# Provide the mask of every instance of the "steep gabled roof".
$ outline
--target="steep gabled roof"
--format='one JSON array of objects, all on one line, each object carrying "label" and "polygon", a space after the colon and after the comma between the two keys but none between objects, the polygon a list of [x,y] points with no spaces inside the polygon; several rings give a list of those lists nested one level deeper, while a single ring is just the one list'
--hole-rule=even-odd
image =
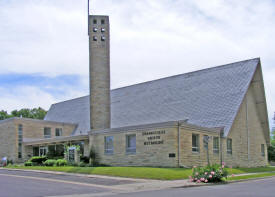
[{"label": "steep gabled roof", "polygon": [[[116,89],[111,91],[111,126],[112,128],[155,123],[170,121],[189,119],[188,123],[204,127],[223,127],[226,136],[230,129],[254,74],[261,59],[257,58],[202,70],[160,79]],[[44,120],[51,120],[64,122],[77,123],[78,127],[74,134],[86,133],[89,129],[89,96],[86,96],[54,104],[51,107]]]}]

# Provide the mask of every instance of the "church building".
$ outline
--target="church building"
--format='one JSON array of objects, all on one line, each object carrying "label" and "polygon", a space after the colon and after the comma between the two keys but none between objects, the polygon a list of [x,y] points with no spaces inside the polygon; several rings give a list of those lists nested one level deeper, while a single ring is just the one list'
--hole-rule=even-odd
[{"label": "church building", "polygon": [[112,166],[138,166],[189,167],[195,165],[206,165],[208,160],[212,163],[219,163],[224,162],[229,166],[253,167],[268,165],[267,148],[270,144],[269,129],[266,100],[260,59],[256,58],[188,73],[172,76],[116,89],[110,90],[110,29],[108,16],[94,15],[89,15],[89,53],[90,95],[54,104],[50,108],[43,121],[23,118],[12,118],[0,121],[0,158],[6,156],[15,162],[23,162],[35,155],[46,155],[49,147],[53,146],[57,149],[63,148],[67,144],[80,144],[83,155],[88,156],[91,148],[98,152],[100,163]]}]

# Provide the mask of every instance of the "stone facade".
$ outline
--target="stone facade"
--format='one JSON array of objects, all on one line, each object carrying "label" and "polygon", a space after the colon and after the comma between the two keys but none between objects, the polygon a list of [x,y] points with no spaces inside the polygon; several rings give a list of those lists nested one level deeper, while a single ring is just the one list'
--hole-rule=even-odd
[{"label": "stone facade", "polygon": [[1,121],[0,132],[0,158],[3,158],[4,156],[8,156],[8,159],[11,159],[15,161],[18,157],[17,155],[18,153],[16,146],[17,136],[16,131],[16,127],[13,121],[9,121],[5,120],[3,121]]},{"label": "stone facade", "polygon": [[[46,127],[51,128],[51,138],[55,138],[55,128],[62,128],[62,136],[70,136],[74,129],[76,125],[72,124],[59,123],[55,122],[39,120],[30,119],[22,118],[12,118],[0,122],[0,158],[7,156],[11,160],[15,162],[23,162],[31,156],[33,151],[31,146],[24,146],[25,141],[29,141],[43,139],[44,137],[44,128]],[[18,135],[19,125],[22,125],[23,136],[22,157],[23,158],[19,158],[18,153]]]},{"label": "stone facade", "polygon": [[[166,123],[161,123],[153,127],[150,125],[145,125],[134,128],[123,128],[115,130],[111,130],[105,133],[91,133],[90,138],[90,146],[94,146],[97,152],[99,153],[102,163],[115,166],[136,166],[175,167],[184,166],[188,167],[194,165],[203,165],[207,163],[206,151],[203,146],[203,135],[207,135],[213,137],[220,137],[219,129],[210,129],[197,127],[186,123],[176,122],[168,122]],[[131,154],[126,152],[126,135],[136,135],[136,152]],[[113,154],[105,153],[104,149],[105,139],[108,136],[113,136],[114,141],[113,144]],[[199,134],[200,143],[200,151],[197,153],[192,152],[192,134]],[[220,163],[220,155],[213,154],[211,142],[210,140],[209,147],[209,157],[211,162]],[[180,143],[180,148],[178,149],[179,145]]]},{"label": "stone facade", "polygon": [[101,129],[110,128],[110,44],[109,21],[109,16],[97,16],[93,15],[89,17],[89,51],[90,57],[89,61],[90,65],[90,125],[91,129]]},{"label": "stone facade", "polygon": [[[260,89],[257,88],[257,84],[255,87],[255,81],[257,81],[257,71],[243,101],[240,108],[232,127],[231,131],[227,137],[232,139],[232,154],[227,154],[226,149],[226,139],[222,140],[222,145],[224,160],[228,165],[237,166],[250,167],[261,166],[265,166],[268,164],[267,151],[268,144],[269,142],[265,135],[265,131],[261,123],[259,110],[257,105],[261,104],[263,102],[258,101],[255,96]],[[261,150],[261,145],[264,144],[265,152],[264,156],[262,155]],[[259,67],[258,70],[259,73]]]}]

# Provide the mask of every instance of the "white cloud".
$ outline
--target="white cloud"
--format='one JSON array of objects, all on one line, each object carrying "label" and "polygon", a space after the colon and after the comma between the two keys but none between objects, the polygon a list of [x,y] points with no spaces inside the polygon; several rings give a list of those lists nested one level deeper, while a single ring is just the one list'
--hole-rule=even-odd
[{"label": "white cloud", "polygon": [[[270,117],[275,108],[274,102],[275,98],[273,77],[275,73],[273,62],[275,62],[275,41],[272,37],[275,33],[274,16],[275,3],[271,0],[254,1],[250,0],[234,0],[230,1],[220,0],[160,0],[91,0],[91,13],[96,14],[105,14],[110,15],[111,29],[111,64],[112,84],[113,88],[209,67],[256,57],[261,57]],[[45,75],[76,74],[83,76],[83,81],[87,82],[88,72],[88,49],[86,0],[24,0],[20,1],[12,0],[11,3],[1,4],[5,8],[0,10],[0,73],[18,72],[23,73],[41,73]],[[77,96],[81,91],[75,90]]]}]

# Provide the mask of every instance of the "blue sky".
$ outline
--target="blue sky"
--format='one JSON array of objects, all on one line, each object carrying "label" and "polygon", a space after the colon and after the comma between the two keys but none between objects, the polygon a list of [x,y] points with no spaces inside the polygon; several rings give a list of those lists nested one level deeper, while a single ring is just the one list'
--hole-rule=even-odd
[{"label": "blue sky", "polygon": [[[274,37],[275,33],[275,2],[271,0],[263,0],[259,1],[251,0],[206,0],[137,0],[91,0],[91,13],[109,15],[111,24],[111,87],[115,88],[196,70],[243,60],[257,57],[261,57],[270,120],[275,109],[275,65],[275,41]],[[36,107],[41,106],[48,109],[52,103],[81,96],[88,94],[88,47],[87,24],[87,0],[9,0],[0,2],[0,108],[8,111],[25,107]]]}]

